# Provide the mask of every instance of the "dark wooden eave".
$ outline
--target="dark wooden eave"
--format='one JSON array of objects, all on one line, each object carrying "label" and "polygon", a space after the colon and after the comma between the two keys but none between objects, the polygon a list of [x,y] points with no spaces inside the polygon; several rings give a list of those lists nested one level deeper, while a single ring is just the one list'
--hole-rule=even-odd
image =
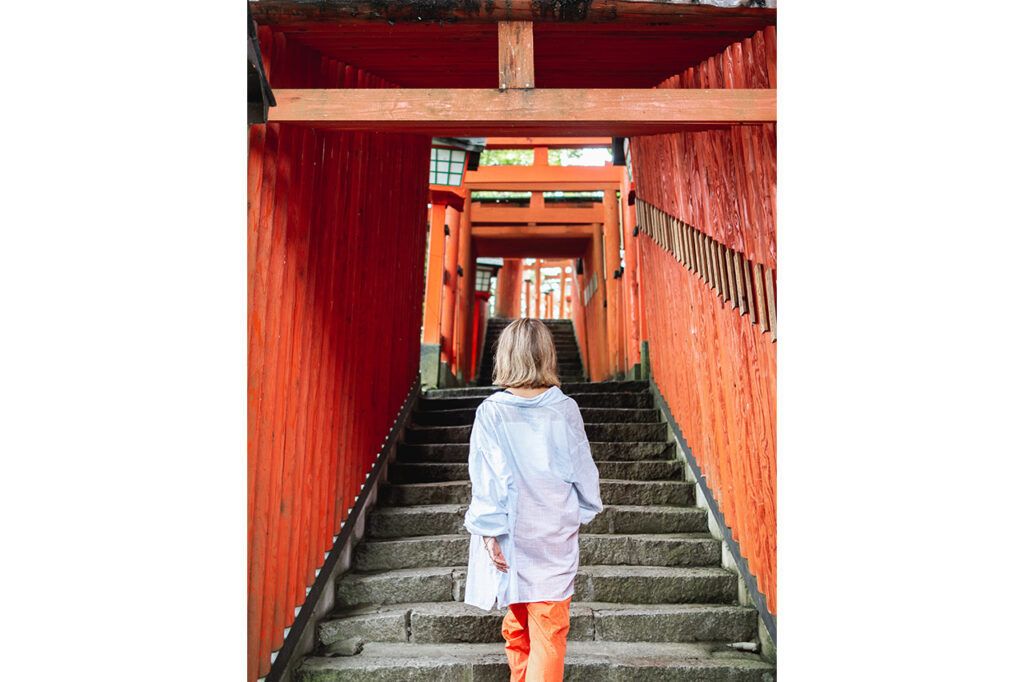
[{"label": "dark wooden eave", "polygon": [[371,0],[260,0],[249,2],[254,17],[259,24],[284,26],[317,23],[347,24],[358,23],[495,23],[501,21],[529,21],[549,23],[628,24],[685,24],[692,27],[717,28],[726,20],[731,29],[753,31],[775,22],[775,0],[736,0],[728,7],[720,0],[596,0],[574,2],[561,0],[399,0],[395,1]]}]

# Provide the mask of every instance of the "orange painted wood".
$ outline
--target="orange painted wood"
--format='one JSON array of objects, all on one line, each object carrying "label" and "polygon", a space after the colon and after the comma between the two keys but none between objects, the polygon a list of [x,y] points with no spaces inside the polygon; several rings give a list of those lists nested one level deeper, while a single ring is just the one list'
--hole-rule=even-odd
[{"label": "orange painted wood", "polygon": [[605,261],[604,268],[605,288],[607,300],[606,315],[606,326],[609,370],[613,375],[625,370],[621,341],[620,298],[620,280],[614,276],[619,266],[620,236],[619,213],[619,202],[614,192],[605,192],[603,199],[604,216],[602,230],[604,241],[604,253]]},{"label": "orange painted wood", "polygon": [[426,298],[424,305],[423,332],[422,343],[440,344],[441,326],[441,294],[444,265],[445,229],[446,205],[432,204],[430,212],[430,240],[427,269]]},{"label": "orange painted wood", "polygon": [[560,265],[559,284],[559,318],[566,318],[566,313],[565,303],[566,295],[566,282],[565,269],[566,265],[563,261]]},{"label": "orange painted wood", "polygon": [[535,88],[533,32],[533,21],[499,21],[498,26],[498,44],[499,88]]},{"label": "orange painted wood", "polygon": [[455,371],[454,361],[455,355],[454,347],[457,292],[457,274],[456,269],[458,258],[460,239],[469,238],[463,234],[468,231],[462,228],[462,213],[450,206],[445,209],[450,232],[446,240],[444,264],[442,300],[441,335],[441,359],[448,364],[449,370]]},{"label": "orange painted wood", "polygon": [[487,137],[487,149],[533,149],[537,147],[546,147],[550,149],[575,149],[612,147],[612,137]]},{"label": "orange painted wood", "polygon": [[502,267],[498,273],[496,287],[495,316],[503,318],[515,318],[520,317],[520,306],[522,279],[522,260],[517,258],[506,258]]},{"label": "orange painted wood", "polygon": [[[638,204],[652,233],[638,235],[641,326],[650,345],[652,371],[690,446],[772,612],[776,612],[776,528],[775,419],[776,345],[768,331],[776,323],[767,296],[774,302],[776,225],[775,194],[775,126],[773,122],[722,129],[636,137],[630,140]],[[775,88],[775,34],[773,28],[758,32],[661,84],[661,89]],[[694,227],[681,230],[682,243],[666,244],[656,210],[644,209],[644,203]],[[682,263],[667,249],[682,250]]]},{"label": "orange painted wood", "polygon": [[704,129],[712,125],[774,122],[776,118],[776,92],[770,89],[493,89],[275,89],[276,106],[269,110],[270,121],[312,124],[343,129],[365,129],[452,135],[459,134],[496,135],[513,128],[523,134],[572,131],[583,135],[598,130],[605,134],[624,135],[665,132],[695,125]]},{"label": "orange painted wood", "polygon": [[[250,128],[248,202],[248,505],[248,680],[267,674],[272,652],[277,649],[340,526],[418,370],[426,231],[422,211],[426,202],[429,139],[414,136],[325,131],[306,126],[269,124]],[[355,69],[330,61],[272,31],[260,30],[261,44],[273,87],[379,87],[385,84]],[[365,291],[399,291],[392,308],[367,302]],[[360,371],[365,365],[384,368],[372,374]],[[394,262],[395,268],[377,268],[378,262]]]},{"label": "orange painted wood", "polygon": [[[567,208],[555,205],[544,207],[524,207],[476,202],[474,206],[474,224],[496,223],[501,224],[536,223],[571,224],[590,224],[603,221],[605,212],[600,203],[594,203],[589,206]],[[535,195],[541,195],[538,191]]]},{"label": "orange painted wood", "polygon": [[[460,344],[456,348],[456,356],[458,367],[462,374],[464,381],[468,381],[472,376],[473,336],[475,317],[475,298],[473,293],[475,286],[475,259],[470,236],[472,228],[468,227],[466,239],[460,240],[458,262],[464,273],[462,277],[457,277],[459,294],[460,299],[458,304],[457,313],[460,319],[459,340]],[[467,204],[463,216],[466,226],[472,226],[472,204]]]},{"label": "orange painted wood", "polygon": [[511,239],[533,240],[547,238],[574,238],[589,239],[593,233],[592,225],[544,225],[494,226],[476,225],[474,212],[474,224],[472,228],[472,238]]}]

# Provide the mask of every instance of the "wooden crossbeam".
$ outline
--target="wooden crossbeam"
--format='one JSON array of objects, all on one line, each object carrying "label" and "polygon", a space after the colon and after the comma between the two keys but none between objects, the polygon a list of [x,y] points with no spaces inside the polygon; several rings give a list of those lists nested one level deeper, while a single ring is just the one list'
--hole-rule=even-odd
[{"label": "wooden crossbeam", "polygon": [[530,135],[559,134],[623,136],[675,131],[685,128],[774,122],[776,118],[776,90],[770,89],[346,89],[283,89],[274,91],[278,105],[270,110],[269,121],[310,124],[338,129],[425,133],[436,135]]},{"label": "wooden crossbeam", "polygon": [[518,138],[500,137],[489,137],[487,141],[487,149],[531,149],[538,147],[575,149],[612,147],[612,137],[522,137]]},{"label": "wooden crossbeam", "polygon": [[588,2],[559,2],[552,0],[504,0],[500,3],[460,2],[438,2],[434,0],[398,0],[386,3],[374,0],[260,0],[249,2],[253,16],[259,24],[270,25],[388,23],[494,23],[502,21],[533,21],[550,23],[597,24],[684,24],[696,29],[713,30],[725,24],[738,30],[748,28],[753,31],[775,21],[775,8],[719,7],[721,0],[592,0]]}]

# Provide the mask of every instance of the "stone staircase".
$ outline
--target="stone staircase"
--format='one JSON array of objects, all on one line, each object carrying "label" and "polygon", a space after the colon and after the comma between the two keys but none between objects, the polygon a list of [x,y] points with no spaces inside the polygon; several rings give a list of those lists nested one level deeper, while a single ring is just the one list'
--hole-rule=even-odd
[{"label": "stone staircase", "polygon": [[[683,480],[682,467],[645,382],[565,383],[562,389],[579,403],[600,475],[604,512],[581,530],[579,570],[572,605],[565,679],[576,681],[631,681],[774,682],[775,667],[755,654],[728,647],[728,643],[757,641],[757,611],[737,604],[737,575],[721,566],[721,545],[708,531],[706,512],[696,506],[694,484]],[[355,547],[352,570],[337,581],[337,611],[317,625],[321,646],[356,635],[368,640],[363,653],[354,656],[305,658],[295,676],[303,682],[355,680],[392,681],[444,680],[507,681],[509,674],[500,633],[501,611],[485,612],[462,603],[469,539],[462,525],[471,494],[467,471],[468,441],[475,408],[494,388],[431,390],[422,397],[380,493],[377,508],[368,515],[365,539]]]},{"label": "stone staircase", "polygon": [[[558,375],[563,382],[583,382],[585,378],[578,345],[571,320],[565,319],[541,319],[552,333],[555,342],[558,360]],[[488,318],[482,353],[480,359],[480,364],[475,381],[477,386],[490,386],[493,369],[493,358],[499,336],[512,319],[508,318]]]}]

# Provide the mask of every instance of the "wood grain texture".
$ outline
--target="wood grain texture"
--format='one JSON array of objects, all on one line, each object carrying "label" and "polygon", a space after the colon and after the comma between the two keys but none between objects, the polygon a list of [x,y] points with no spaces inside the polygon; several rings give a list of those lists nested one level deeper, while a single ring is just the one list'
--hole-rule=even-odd
[{"label": "wood grain texture", "polygon": [[[776,341],[775,285],[776,281],[775,124],[769,123],[637,137],[630,140],[639,216],[649,217],[638,238],[642,281],[642,299],[653,373],[696,458],[772,613],[776,613],[776,448],[775,433]],[[675,90],[772,88],[775,84],[775,33],[772,27],[735,43],[697,65],[665,80],[659,88]],[[689,273],[655,235],[659,211],[691,226],[684,243],[692,247],[694,271]],[[735,308],[724,306],[726,296]]]},{"label": "wood grain texture", "polygon": [[498,55],[499,89],[518,88],[535,88],[533,29],[533,21],[503,21],[498,23]]},{"label": "wood grain texture", "polygon": [[536,135],[557,133],[631,135],[695,127],[703,128],[725,124],[774,122],[776,115],[776,95],[774,90],[718,90],[538,89],[491,90],[395,89],[360,90],[338,89],[282,89],[274,90],[278,105],[270,110],[270,121],[309,124],[340,129],[443,134],[505,135],[510,130],[522,135]]},{"label": "wood grain texture", "polygon": [[[248,505],[248,680],[267,674],[272,652],[278,649],[344,518],[419,369],[419,338],[423,297],[423,268],[426,233],[422,211],[426,204],[429,140],[418,136],[327,131],[287,124],[250,126],[248,201]],[[324,58],[274,32],[260,30],[261,49],[274,82],[297,87],[384,87],[385,82]],[[363,291],[399,291],[387,306],[365,306]],[[359,370],[367,364],[383,368],[372,375]],[[382,261],[395,263],[394,269],[375,266]]]}]

